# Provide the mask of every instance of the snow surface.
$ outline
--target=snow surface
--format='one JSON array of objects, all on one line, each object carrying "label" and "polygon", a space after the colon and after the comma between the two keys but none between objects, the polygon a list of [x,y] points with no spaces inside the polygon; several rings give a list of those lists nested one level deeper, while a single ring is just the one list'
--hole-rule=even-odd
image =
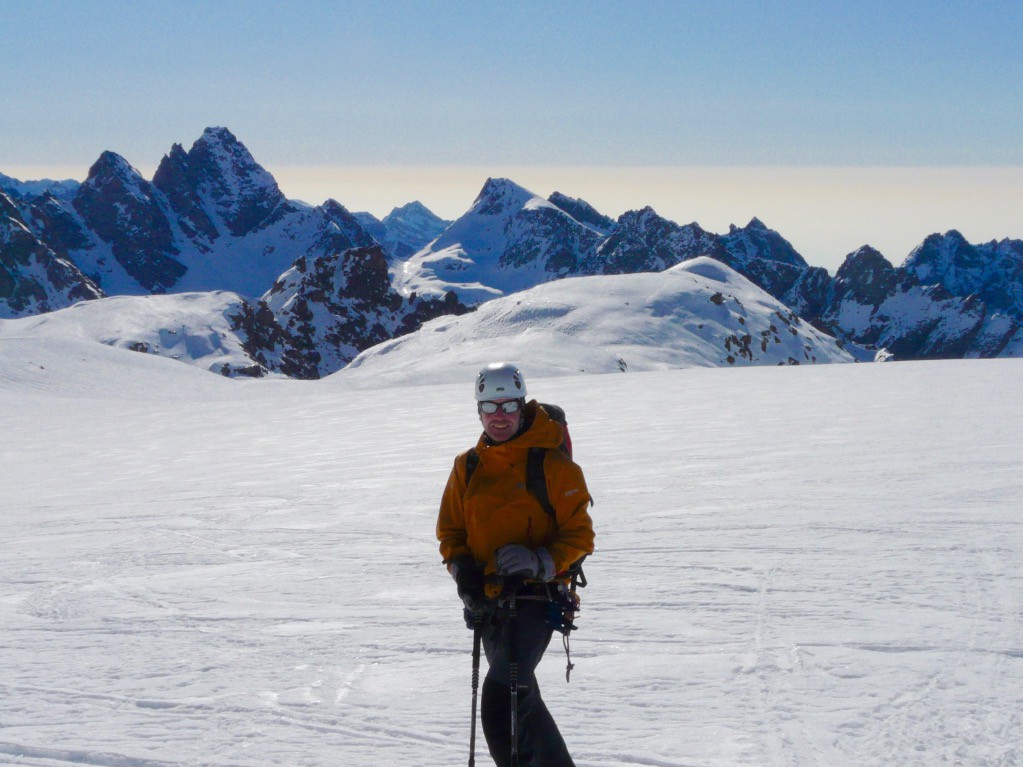
[{"label": "snow surface", "polygon": [[[469,730],[470,639],[433,535],[437,503],[452,461],[479,433],[467,380],[456,384],[357,391],[338,378],[320,382],[228,380],[173,361],[76,339],[0,339],[0,539],[0,762],[43,767],[76,764],[134,767],[174,765],[448,765],[466,762]],[[1021,360],[681,370],[529,380],[531,394],[567,407],[576,450],[596,500],[597,552],[589,561],[571,685],[564,682],[564,658],[555,642],[540,669],[541,686],[580,767],[695,767],[817,765],[860,767],[1006,766],[1023,764],[1023,517]]]}]

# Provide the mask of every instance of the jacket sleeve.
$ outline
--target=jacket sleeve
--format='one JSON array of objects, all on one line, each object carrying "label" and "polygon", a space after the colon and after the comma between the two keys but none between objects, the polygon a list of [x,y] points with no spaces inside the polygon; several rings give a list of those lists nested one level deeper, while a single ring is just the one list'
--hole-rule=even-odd
[{"label": "jacket sleeve", "polygon": [[563,572],[585,555],[592,553],[594,549],[594,530],[588,509],[592,502],[581,468],[560,451],[549,450],[547,454],[545,472],[548,479],[548,494],[557,516],[557,529],[549,549],[558,572]]},{"label": "jacket sleeve", "polygon": [[464,496],[466,487],[465,474],[465,458],[463,454],[456,458],[442,497],[436,528],[436,534],[440,544],[439,549],[445,565],[461,555],[472,555],[467,542],[468,536],[464,511]]}]

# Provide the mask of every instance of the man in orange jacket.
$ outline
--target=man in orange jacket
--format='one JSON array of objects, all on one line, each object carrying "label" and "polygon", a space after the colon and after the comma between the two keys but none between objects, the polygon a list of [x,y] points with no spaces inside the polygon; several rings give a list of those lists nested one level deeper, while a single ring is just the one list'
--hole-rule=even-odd
[{"label": "man in orange jacket", "polygon": [[[593,550],[594,533],[588,509],[591,499],[580,467],[562,450],[563,428],[534,400],[526,404],[526,383],[519,369],[507,363],[497,363],[483,368],[476,379],[475,395],[483,432],[475,448],[476,460],[470,460],[470,450],[457,456],[443,495],[437,525],[440,552],[454,579],[466,609],[467,623],[478,624],[489,667],[483,686],[481,718],[490,753],[499,767],[511,764],[511,709],[510,668],[517,671],[517,748],[521,764],[543,767],[574,767],[562,737],[541,697],[534,673],[552,636],[550,605],[565,579],[565,571]],[[543,469],[552,516],[527,487],[527,460],[530,448],[543,448]],[[515,589],[516,619],[509,621],[509,589]]]}]

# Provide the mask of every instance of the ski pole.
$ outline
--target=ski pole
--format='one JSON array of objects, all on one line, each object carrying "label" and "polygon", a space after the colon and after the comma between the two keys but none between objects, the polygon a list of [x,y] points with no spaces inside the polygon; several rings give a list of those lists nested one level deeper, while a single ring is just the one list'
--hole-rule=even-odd
[{"label": "ski pole", "polygon": [[513,588],[508,599],[509,678],[510,684],[510,704],[511,708],[510,731],[511,752],[510,757],[511,767],[520,767],[518,745],[518,669],[516,645],[517,637],[517,622],[516,589]]},{"label": "ski pole", "polygon": [[481,619],[476,617],[474,627],[472,662],[472,699],[471,703],[472,709],[472,718],[470,742],[470,753],[468,767],[475,767],[475,749],[478,694],[481,645]]}]

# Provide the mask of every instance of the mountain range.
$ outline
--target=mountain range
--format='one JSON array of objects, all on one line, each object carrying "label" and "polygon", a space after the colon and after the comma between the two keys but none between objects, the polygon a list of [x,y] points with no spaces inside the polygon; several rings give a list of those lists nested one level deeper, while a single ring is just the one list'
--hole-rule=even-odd
[{"label": "mountain range", "polygon": [[[545,199],[507,179],[488,179],[468,211],[453,222],[441,219],[417,201],[396,209],[382,219],[349,210],[333,199],[315,207],[285,198],[274,179],[227,128],[208,128],[188,151],[175,143],[148,181],[120,155],[103,151],[84,182],[22,182],[0,174],[0,319],[30,317],[105,298],[134,297],[133,317],[153,316],[147,332],[118,336],[113,318],[124,313],[124,302],[103,321],[103,309],[90,310],[108,343],[160,354],[159,325],[177,296],[214,292],[219,298],[203,303],[218,319],[205,324],[238,340],[199,355],[206,367],[229,375],[273,373],[308,379],[330,375],[376,344],[412,333],[437,316],[466,314],[493,300],[530,292],[530,302],[552,293],[531,294],[540,285],[569,278],[661,273],[697,258],[710,257],[736,272],[799,318],[851,349],[864,347],[883,359],[1023,356],[1023,240],[1009,240],[973,245],[955,231],[931,235],[897,268],[868,245],[849,255],[834,276],[808,264],[786,239],[756,218],[721,235],[706,231],[695,222],[681,226],[646,207],[611,219],[582,200],[557,192]],[[195,321],[197,300],[191,297],[186,315]],[[162,304],[146,300],[168,293]]]}]

